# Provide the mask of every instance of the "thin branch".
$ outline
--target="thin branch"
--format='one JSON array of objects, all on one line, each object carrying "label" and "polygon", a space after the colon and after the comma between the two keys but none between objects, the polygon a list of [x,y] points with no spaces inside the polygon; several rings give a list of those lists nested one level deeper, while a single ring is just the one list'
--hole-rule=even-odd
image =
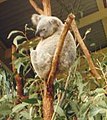
[{"label": "thin branch", "polygon": [[101,78],[97,71],[93,62],[91,58],[91,56],[85,44],[84,43],[82,38],[77,27],[75,20],[74,19],[71,25],[72,29],[76,39],[78,42],[86,57],[90,68],[91,70],[92,75],[97,79],[100,79]]},{"label": "thin branch", "polygon": [[42,2],[44,10],[44,14],[48,16],[51,16],[51,9],[50,0],[42,0]]},{"label": "thin branch", "polygon": [[51,85],[52,83],[53,85],[53,79],[54,81],[55,74],[59,59],[63,44],[64,44],[64,41],[67,33],[69,29],[73,19],[74,19],[74,15],[70,14],[67,19],[64,25],[64,28],[61,34],[56,48],[52,62],[51,69],[50,73],[49,74],[48,81],[47,79],[47,84]]},{"label": "thin branch", "polygon": [[[17,103],[19,103],[19,99],[23,96],[24,96],[23,86],[22,83],[22,79],[18,73],[16,73],[16,71],[17,71],[13,63],[12,66],[12,71],[17,74],[15,75],[15,79],[17,87],[17,94],[18,96]],[[16,58],[13,54],[16,52],[16,48],[13,44],[12,47],[12,62],[17,59]]]},{"label": "thin branch", "polygon": [[40,7],[39,9],[38,5],[36,4],[37,3],[32,0],[29,0],[29,1],[32,6],[38,13],[43,15],[44,13],[44,12]]}]

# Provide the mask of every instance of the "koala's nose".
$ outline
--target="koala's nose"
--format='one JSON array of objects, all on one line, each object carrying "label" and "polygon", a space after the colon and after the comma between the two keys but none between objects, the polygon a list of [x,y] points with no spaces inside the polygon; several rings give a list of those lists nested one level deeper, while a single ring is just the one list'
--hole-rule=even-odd
[{"label": "koala's nose", "polygon": [[36,31],[35,33],[36,34],[34,35],[39,37],[40,35],[40,31]]}]

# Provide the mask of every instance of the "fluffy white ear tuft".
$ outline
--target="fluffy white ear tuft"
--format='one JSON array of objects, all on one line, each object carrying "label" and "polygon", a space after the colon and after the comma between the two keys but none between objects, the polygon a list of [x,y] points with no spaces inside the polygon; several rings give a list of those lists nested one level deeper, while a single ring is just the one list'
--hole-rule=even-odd
[{"label": "fluffy white ear tuft", "polygon": [[61,24],[59,21],[55,19],[51,19],[50,22],[50,24],[55,25],[53,26],[58,28]]},{"label": "fluffy white ear tuft", "polygon": [[31,20],[34,26],[35,24],[35,27],[38,23],[41,17],[39,17],[41,16],[37,14],[33,14],[31,18]]}]

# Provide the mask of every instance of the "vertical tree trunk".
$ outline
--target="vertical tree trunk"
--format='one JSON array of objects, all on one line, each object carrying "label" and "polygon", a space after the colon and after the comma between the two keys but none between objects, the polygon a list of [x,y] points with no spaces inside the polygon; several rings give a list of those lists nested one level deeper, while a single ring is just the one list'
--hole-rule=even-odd
[{"label": "vertical tree trunk", "polygon": [[[19,97],[20,99],[23,95],[24,94],[23,90],[22,79],[18,73],[16,71],[16,69],[13,63],[12,65],[12,69],[13,73],[16,73],[15,75],[15,79],[17,88],[17,95],[18,97],[17,102],[19,102]],[[13,54],[16,52],[16,48],[13,44],[12,47],[12,62],[17,59],[15,57]]]},{"label": "vertical tree trunk", "polygon": [[48,16],[51,16],[51,9],[50,0],[42,0],[44,10],[44,14]]},{"label": "vertical tree trunk", "polygon": [[44,82],[44,90],[43,103],[43,119],[46,120],[51,120],[54,110],[53,102],[54,100],[53,95],[54,97],[53,93],[54,89],[53,91],[53,85],[49,86],[48,86],[46,82]]}]

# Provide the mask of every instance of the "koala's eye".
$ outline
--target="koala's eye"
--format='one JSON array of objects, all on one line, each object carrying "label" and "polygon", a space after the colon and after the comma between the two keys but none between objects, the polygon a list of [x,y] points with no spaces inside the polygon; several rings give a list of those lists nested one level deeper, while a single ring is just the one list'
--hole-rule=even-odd
[{"label": "koala's eye", "polygon": [[45,31],[47,29],[43,28],[42,31]]}]

